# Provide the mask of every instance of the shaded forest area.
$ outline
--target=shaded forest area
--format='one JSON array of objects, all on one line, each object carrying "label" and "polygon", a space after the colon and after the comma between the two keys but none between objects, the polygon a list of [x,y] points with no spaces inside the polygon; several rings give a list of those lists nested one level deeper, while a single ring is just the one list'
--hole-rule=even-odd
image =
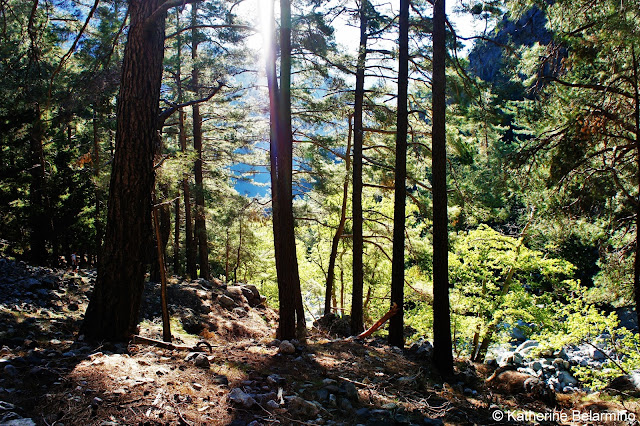
[{"label": "shaded forest area", "polygon": [[634,424],[640,395],[640,233],[640,96],[639,77],[640,5],[639,1],[427,0],[375,1],[227,0],[3,0],[0,9],[0,424],[534,424]]}]

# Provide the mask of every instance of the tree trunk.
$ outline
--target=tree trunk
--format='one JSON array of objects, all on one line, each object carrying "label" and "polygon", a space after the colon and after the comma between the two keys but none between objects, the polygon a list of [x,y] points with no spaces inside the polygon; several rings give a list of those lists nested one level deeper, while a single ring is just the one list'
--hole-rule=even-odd
[{"label": "tree trunk", "polygon": [[453,363],[450,319],[448,269],[448,229],[447,206],[446,157],[446,138],[445,127],[446,105],[446,87],[445,64],[446,59],[445,28],[445,0],[435,0],[434,6],[433,49],[433,66],[432,89],[433,96],[432,113],[432,161],[433,227],[433,322],[434,344],[434,363],[443,375],[453,375]]},{"label": "tree trunk", "polygon": [[47,259],[46,239],[47,235],[47,215],[44,207],[45,193],[45,168],[43,143],[44,133],[40,107],[37,102],[34,107],[35,116],[30,136],[30,145],[31,163],[30,172],[31,176],[30,193],[30,215],[31,223],[30,246],[30,256],[33,263],[40,265],[44,264]]},{"label": "tree trunk", "polygon": [[[171,225],[170,204],[164,204],[154,210],[158,218],[159,225],[157,232],[155,232],[156,246],[159,244],[159,249],[163,256],[163,262],[162,266],[158,260],[157,256],[153,256],[154,261],[151,276],[151,281],[157,282],[161,282],[161,275],[163,267],[166,270],[164,259],[171,231]],[[169,199],[169,187],[165,184],[161,184],[160,187],[163,201]],[[157,235],[160,235],[160,241],[157,240]],[[158,250],[157,246],[154,250]]]},{"label": "tree trunk", "polygon": [[292,175],[293,139],[291,121],[291,19],[290,0],[281,0],[280,4],[281,18],[280,41],[281,60],[280,79],[280,87],[276,118],[276,156],[277,186],[278,234],[274,235],[274,239],[279,238],[279,247],[276,251],[276,256],[280,258],[276,263],[278,279],[280,314],[278,334],[281,339],[292,339],[304,333],[306,329],[298,269],[295,236],[295,227],[292,203]]},{"label": "tree trunk", "polygon": [[[167,342],[171,342],[172,339],[170,327],[170,320],[168,308],[167,285],[165,263],[164,259],[165,255],[162,244],[156,244],[156,259],[159,269],[159,274],[161,285],[161,303],[162,315],[163,341]],[[163,239],[161,227],[161,222],[158,217],[159,215],[158,209],[164,209],[165,206],[156,207],[156,198],[154,194],[152,194],[152,201],[154,205],[152,208],[152,213],[154,229],[155,231],[156,241],[161,242]]]},{"label": "tree trunk", "polygon": [[117,109],[117,125],[115,155],[112,165],[105,239],[97,280],[81,330],[89,339],[126,340],[136,331],[144,282],[144,277],[151,241],[151,196],[154,184],[153,159],[158,136],[156,131],[159,112],[159,99],[163,65],[165,13],[156,14],[155,19],[149,19],[162,2],[158,0],[129,0],[130,24],[123,62],[121,83]]},{"label": "tree trunk", "polygon": [[326,287],[324,311],[324,315],[331,313],[331,306],[332,298],[335,299],[334,292],[334,285],[335,267],[338,250],[338,246],[346,223],[346,215],[348,196],[349,176],[351,165],[351,158],[350,156],[352,136],[352,122],[350,116],[348,120],[348,130],[347,147],[345,153],[345,164],[346,172],[343,187],[343,197],[341,211],[340,221],[333,238],[332,243],[326,280]]},{"label": "tree trunk", "polygon": [[[179,197],[175,200],[174,217],[175,221],[174,234],[173,273],[179,276],[182,274],[182,266],[180,256],[180,237],[181,211],[180,200]],[[176,36],[176,51],[177,63],[176,72],[177,100],[178,104],[182,103],[182,93],[181,70],[181,56],[182,42],[181,33]],[[186,151],[186,136],[184,126],[184,114],[182,110],[178,110],[178,138],[181,151]],[[176,8],[176,29],[180,30],[180,11]],[[178,188],[178,193],[181,191]]]},{"label": "tree trunk", "polygon": [[[200,278],[209,279],[208,245],[207,238],[204,201],[203,166],[202,125],[199,103],[192,105],[193,133],[193,137],[194,149],[197,154],[194,168],[196,193],[195,194],[195,237],[197,241],[198,249],[198,257],[200,268]],[[199,93],[199,82],[198,47],[198,30],[194,28],[192,34],[192,57],[193,61],[192,78],[192,86],[197,98]],[[192,26],[197,26],[197,3],[192,4]]]},{"label": "tree trunk", "polygon": [[[183,177],[182,186],[184,202],[185,216],[185,246],[186,268],[186,274],[193,279],[197,277],[195,243],[194,238],[189,181],[187,177]],[[178,64],[176,74],[176,79],[178,99],[178,103],[182,103],[183,97],[181,70],[181,54],[182,38],[180,33],[177,37],[177,58]],[[185,118],[186,112],[179,110],[179,136],[181,152],[184,153],[187,151],[187,135],[185,127]]]},{"label": "tree trunk", "polygon": [[[633,85],[634,89],[635,123],[636,156],[637,178],[638,192],[640,195],[640,102],[639,73],[637,57],[634,46],[632,44]],[[636,314],[640,325],[640,199],[636,199],[636,241],[634,265],[634,293]]]},{"label": "tree trunk", "polygon": [[[277,48],[275,36],[273,9],[273,2],[269,2],[269,26],[266,32],[271,35],[270,45],[267,47],[268,55],[266,63],[266,73],[268,86],[270,105],[270,148],[269,152],[272,208],[272,220],[274,243],[274,253],[278,283],[279,289],[282,266],[281,256],[280,223],[278,188],[278,137],[282,132],[277,128],[280,126],[279,113],[279,91],[277,79],[276,62],[276,54]],[[280,334],[280,328],[277,333]]]},{"label": "tree trunk", "polygon": [[353,281],[351,315],[351,335],[358,335],[364,330],[363,317],[363,283],[364,279],[363,266],[363,239],[362,190],[363,186],[362,177],[363,115],[364,88],[367,35],[367,0],[361,0],[360,11],[360,40],[356,74],[355,100],[354,111],[354,137],[353,160],[353,192],[352,196],[353,234]]},{"label": "tree trunk", "polygon": [[392,264],[391,306],[397,306],[398,312],[390,318],[388,340],[390,345],[404,348],[403,315],[404,289],[405,213],[406,191],[406,164],[408,120],[407,94],[408,86],[408,48],[409,0],[400,0],[399,27],[399,61],[398,84],[397,113],[397,122],[395,172],[394,222],[393,235]]},{"label": "tree trunk", "polygon": [[99,130],[98,113],[94,106],[93,117],[93,156],[92,160],[93,164],[94,180],[94,186],[95,208],[94,216],[95,240],[95,253],[97,262],[99,262],[102,243],[101,203],[101,196],[100,192],[99,179],[101,171],[100,156],[100,150],[98,128]]}]

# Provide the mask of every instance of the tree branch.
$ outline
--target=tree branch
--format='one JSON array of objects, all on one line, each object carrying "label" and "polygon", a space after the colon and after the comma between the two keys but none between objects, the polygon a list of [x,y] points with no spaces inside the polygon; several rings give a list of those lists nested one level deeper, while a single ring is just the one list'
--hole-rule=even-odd
[{"label": "tree branch", "polygon": [[224,85],[224,82],[218,81],[218,85],[212,89],[211,93],[205,97],[198,99],[179,104],[174,103],[167,100],[163,101],[172,106],[160,112],[158,119],[159,119],[158,126],[159,130],[163,127],[165,122],[173,113],[182,108],[201,103],[208,101],[220,91]]}]

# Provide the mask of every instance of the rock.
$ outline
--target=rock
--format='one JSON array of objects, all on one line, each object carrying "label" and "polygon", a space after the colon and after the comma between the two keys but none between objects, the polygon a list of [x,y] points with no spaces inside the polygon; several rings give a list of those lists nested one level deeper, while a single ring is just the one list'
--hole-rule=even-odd
[{"label": "rock", "polygon": [[314,327],[327,331],[332,334],[337,336],[346,337],[351,335],[350,322],[350,316],[346,315],[340,317],[332,313],[323,316],[314,322]]},{"label": "rock", "polygon": [[570,366],[569,362],[561,358],[555,358],[552,363],[552,367],[553,366],[558,370],[567,370],[571,367]]},{"label": "rock", "polygon": [[267,381],[269,384],[276,385],[280,385],[284,384],[286,380],[281,376],[277,374],[272,374],[267,377]]},{"label": "rock", "polygon": [[433,355],[433,347],[431,343],[425,339],[421,338],[416,342],[412,344],[409,348],[409,353],[415,353],[415,355],[426,360],[430,360]]},{"label": "rock", "polygon": [[78,304],[74,303],[70,303],[67,307],[69,310],[74,312],[79,310],[79,308]]},{"label": "rock", "polygon": [[422,424],[432,426],[444,426],[444,422],[440,419],[434,419],[425,417],[425,418],[422,419]]},{"label": "rock", "polygon": [[5,365],[3,370],[5,375],[8,377],[14,378],[18,376],[20,374],[19,373],[16,367],[10,364],[6,364],[8,365]]},{"label": "rock", "polygon": [[359,398],[359,394],[357,389],[355,385],[353,383],[349,382],[342,382],[339,386],[339,392],[342,394],[346,395],[348,399],[352,401],[357,402]]},{"label": "rock", "polygon": [[353,407],[349,399],[345,398],[340,398],[338,401],[338,407],[344,411],[350,412],[353,411]]},{"label": "rock", "polygon": [[631,331],[638,332],[638,318],[633,307],[622,307],[616,309],[616,313],[618,317],[619,321],[619,325],[626,328]]},{"label": "rock", "polygon": [[14,419],[6,421],[2,421],[1,424],[4,426],[36,426],[36,423],[30,418],[16,418],[18,419]]},{"label": "rock", "polygon": [[275,409],[279,408],[279,404],[274,400],[268,400],[265,404],[266,407],[270,409]]},{"label": "rock", "polygon": [[263,301],[258,289],[255,285],[250,284],[245,286],[246,288],[250,290],[252,294],[252,298],[248,298],[250,306],[254,307],[259,305],[264,302]]},{"label": "rock", "polygon": [[193,382],[192,385],[193,388],[198,391],[202,390],[203,386],[202,384],[195,382]]},{"label": "rock", "polygon": [[326,402],[329,397],[330,393],[326,388],[321,388],[315,392],[315,396],[316,400]]},{"label": "rock", "polygon": [[185,362],[188,362],[193,360],[200,354],[202,353],[198,352],[191,352],[187,354],[187,355],[184,359]]},{"label": "rock", "polygon": [[240,307],[235,307],[237,308],[233,308],[232,312],[239,318],[243,318],[248,316],[248,314],[246,310],[244,308]]},{"label": "rock", "polygon": [[225,294],[234,300],[237,304],[242,305],[248,305],[248,301],[244,294],[242,286],[229,286],[226,290]]},{"label": "rock", "polygon": [[297,396],[292,396],[294,397],[289,398],[288,405],[288,410],[291,415],[295,417],[299,417],[307,419],[314,418],[318,414],[320,410],[318,406],[311,402]]},{"label": "rock", "polygon": [[228,379],[226,376],[222,375],[214,375],[212,378],[212,382],[216,384],[225,386],[228,385]]},{"label": "rock", "polygon": [[201,353],[194,358],[194,365],[198,367],[205,368],[209,368],[210,364],[209,360],[207,356]]},{"label": "rock", "polygon": [[230,310],[236,306],[236,304],[234,300],[230,297],[226,295],[219,295],[217,300],[220,306]]},{"label": "rock", "polygon": [[229,394],[229,399],[235,403],[242,406],[246,408],[250,408],[257,403],[254,398],[250,395],[246,393],[239,388],[234,388]]},{"label": "rock", "polygon": [[369,408],[364,407],[359,409],[355,411],[356,416],[363,418],[367,418],[371,416],[371,412]]},{"label": "rock", "polygon": [[533,371],[537,372],[541,370],[542,370],[542,363],[539,361],[535,361],[531,363],[530,366]]},{"label": "rock", "polygon": [[573,386],[578,384],[578,380],[573,377],[568,371],[560,371],[558,375],[558,380],[566,386]]},{"label": "rock", "polygon": [[23,287],[28,290],[32,291],[41,286],[41,282],[38,280],[34,278],[26,278],[22,283]]},{"label": "rock", "polygon": [[285,340],[280,343],[279,348],[279,353],[284,354],[294,354],[296,350],[294,345],[288,341],[286,340]]},{"label": "rock", "polygon": [[0,401],[0,412],[6,411],[10,411],[15,409],[15,405],[8,402],[2,401]]},{"label": "rock", "polygon": [[607,359],[607,358],[603,351],[592,346],[589,346],[588,353],[588,355],[592,360],[597,361],[603,361]]},{"label": "rock", "polygon": [[203,331],[205,327],[199,316],[193,310],[188,308],[184,308],[180,320],[184,330],[188,333],[197,335]]},{"label": "rock", "polygon": [[518,320],[516,326],[515,326],[511,329],[510,336],[512,340],[519,341],[526,341],[527,339],[527,335],[526,335],[524,330],[529,329],[529,327],[524,321],[520,320]]}]

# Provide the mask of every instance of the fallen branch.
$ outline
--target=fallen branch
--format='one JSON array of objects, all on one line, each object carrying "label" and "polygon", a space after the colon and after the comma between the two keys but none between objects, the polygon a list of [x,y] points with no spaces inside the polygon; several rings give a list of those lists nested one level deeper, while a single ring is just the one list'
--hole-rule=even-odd
[{"label": "fallen branch", "polygon": [[355,337],[357,339],[362,339],[368,337],[399,311],[400,309],[396,303],[393,303],[391,309],[380,319],[372,326],[367,330]]},{"label": "fallen branch", "polygon": [[171,343],[149,338],[144,337],[137,335],[133,335],[132,340],[132,344],[143,344],[150,345],[170,350],[186,350],[194,352],[204,352],[205,347],[209,349],[211,353],[213,348],[211,344],[205,341],[201,341],[197,342],[194,346],[184,345],[179,345]]}]

